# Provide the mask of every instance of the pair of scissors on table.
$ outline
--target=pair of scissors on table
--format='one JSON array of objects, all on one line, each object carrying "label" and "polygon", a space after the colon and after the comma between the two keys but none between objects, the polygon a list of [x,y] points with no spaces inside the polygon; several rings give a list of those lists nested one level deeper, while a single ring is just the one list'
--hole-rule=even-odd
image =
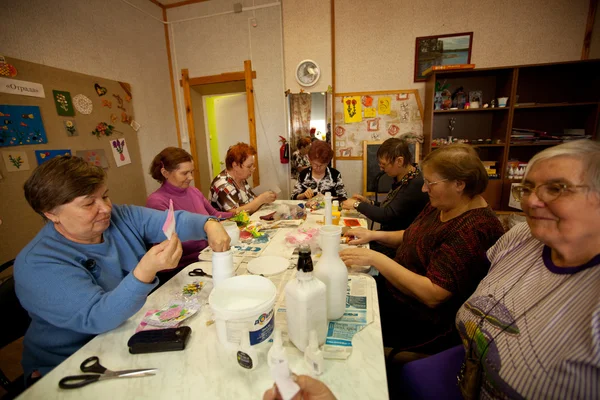
[{"label": "pair of scissors on table", "polygon": [[118,371],[111,371],[101,365],[97,356],[92,356],[82,362],[80,368],[82,372],[96,374],[86,374],[69,376],[62,378],[59,382],[59,387],[63,389],[76,389],[98,381],[110,379],[121,378],[142,377],[155,375],[156,368],[135,369]]},{"label": "pair of scissors on table", "polygon": [[188,272],[188,275],[191,276],[197,276],[201,277],[205,276],[211,278],[212,278],[212,275],[208,274],[205,272],[204,272],[202,268],[196,268]]}]

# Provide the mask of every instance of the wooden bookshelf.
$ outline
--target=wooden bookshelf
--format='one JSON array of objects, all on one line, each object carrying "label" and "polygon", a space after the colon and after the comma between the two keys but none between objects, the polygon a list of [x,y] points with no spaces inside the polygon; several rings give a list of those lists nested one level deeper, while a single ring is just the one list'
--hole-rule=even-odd
[{"label": "wooden bookshelf", "polygon": [[[537,152],[559,143],[529,142],[511,143],[512,129],[528,129],[546,132],[550,135],[562,135],[565,129],[580,129],[598,141],[600,118],[600,60],[591,60],[544,64],[510,66],[506,67],[451,71],[434,71],[426,80],[424,118],[424,155],[438,147],[432,145],[432,139],[447,138],[449,117],[455,119],[453,138],[467,139],[484,161],[496,161],[496,168],[501,179],[491,180],[484,196],[496,211],[518,211],[508,207],[511,183],[519,181],[508,179],[507,167],[509,160],[528,162]],[[509,97],[507,107],[446,110],[434,110],[435,85],[436,81],[448,83],[450,93],[462,86],[465,93],[477,90],[482,91],[482,105],[500,97]],[[492,143],[477,143],[479,138]]]}]

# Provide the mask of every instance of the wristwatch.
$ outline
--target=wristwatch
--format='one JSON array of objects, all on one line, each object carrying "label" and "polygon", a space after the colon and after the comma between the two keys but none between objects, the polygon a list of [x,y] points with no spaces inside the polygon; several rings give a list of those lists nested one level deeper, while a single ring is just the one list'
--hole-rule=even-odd
[{"label": "wristwatch", "polygon": [[361,204],[359,203],[361,202],[357,201],[353,204],[353,208],[356,209],[357,209],[357,207]]}]

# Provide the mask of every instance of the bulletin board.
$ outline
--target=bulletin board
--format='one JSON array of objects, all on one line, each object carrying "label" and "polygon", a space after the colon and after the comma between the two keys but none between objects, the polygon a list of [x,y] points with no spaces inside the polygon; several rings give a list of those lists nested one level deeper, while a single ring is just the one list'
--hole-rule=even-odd
[{"label": "bulletin board", "polygon": [[404,138],[410,138],[422,143],[423,139],[423,107],[417,90],[396,90],[390,91],[346,93],[335,93],[335,106],[333,135],[334,159],[339,160],[362,160],[363,150],[362,141],[383,141],[391,137]]},{"label": "bulletin board", "polygon": [[[388,176],[387,174],[383,174],[380,176],[378,182],[377,178],[381,171],[379,167],[379,161],[377,157],[377,152],[383,141],[363,141],[363,152],[362,156],[363,166],[363,196],[372,196],[376,193],[386,193],[390,191],[393,183],[393,178]],[[421,143],[415,141],[407,144],[414,160],[419,160],[421,152]]]},{"label": "bulletin board", "polygon": [[43,220],[29,206],[24,197],[23,184],[38,165],[55,156],[64,154],[85,155],[88,161],[104,168],[107,174],[107,182],[111,199],[114,203],[144,205],[146,197],[143,175],[147,167],[141,164],[137,135],[144,131],[134,121],[132,88],[126,83],[68,71],[7,57],[4,63],[0,62],[0,184],[0,248],[0,263],[10,260],[34,237],[43,225]]}]

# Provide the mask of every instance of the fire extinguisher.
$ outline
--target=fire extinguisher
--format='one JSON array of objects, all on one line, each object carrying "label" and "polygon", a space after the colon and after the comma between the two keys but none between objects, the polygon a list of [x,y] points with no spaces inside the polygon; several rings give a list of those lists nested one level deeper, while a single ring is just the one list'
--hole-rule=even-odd
[{"label": "fire extinguisher", "polygon": [[289,145],[284,137],[280,136],[279,142],[282,144],[280,148],[280,162],[283,164],[288,164],[289,162]]}]

